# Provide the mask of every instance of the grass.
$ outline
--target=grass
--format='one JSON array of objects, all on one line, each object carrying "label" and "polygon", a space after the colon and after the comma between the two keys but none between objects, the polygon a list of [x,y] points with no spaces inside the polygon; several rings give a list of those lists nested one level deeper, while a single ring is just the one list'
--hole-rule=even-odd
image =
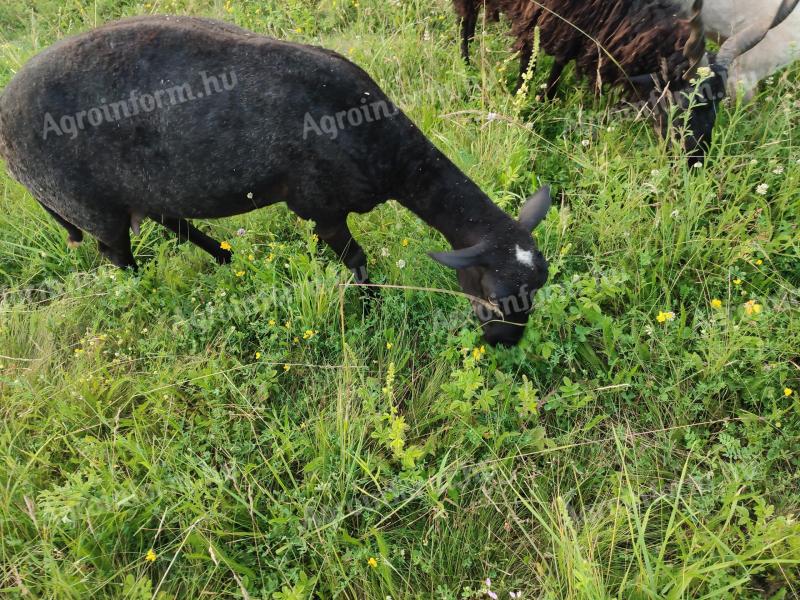
[{"label": "grass", "polygon": [[467,69],[457,57],[457,26],[447,1],[169,0],[147,4],[130,0],[13,0],[0,5],[0,86],[30,57],[57,39],[125,15],[161,12],[221,17],[261,33],[335,48],[365,68],[437,145],[511,214],[541,182],[553,185],[558,205],[536,235],[552,269],[521,346],[513,349],[485,349],[463,298],[414,288],[458,289],[453,274],[427,258],[425,251],[446,247],[441,237],[393,202],[351,221],[377,282],[408,287],[382,289],[380,305],[365,313],[344,269],[282,205],[201,226],[233,244],[235,264],[224,268],[147,223],[133,246],[143,270],[137,275],[117,271],[100,258],[93,241],[69,251],[63,232],[8,175],[0,172],[0,595],[10,598],[257,598],[488,598],[486,578],[499,597],[594,599],[799,598],[800,414],[800,235],[800,87],[797,68],[767,80],[753,105],[725,104],[707,169],[689,171],[671,144],[656,138],[647,122],[621,112],[614,97],[597,98],[570,77],[559,100],[549,105],[533,98],[547,71],[547,58],[539,59],[528,99],[511,95],[516,64],[501,22],[483,29],[473,47],[477,66]]}]

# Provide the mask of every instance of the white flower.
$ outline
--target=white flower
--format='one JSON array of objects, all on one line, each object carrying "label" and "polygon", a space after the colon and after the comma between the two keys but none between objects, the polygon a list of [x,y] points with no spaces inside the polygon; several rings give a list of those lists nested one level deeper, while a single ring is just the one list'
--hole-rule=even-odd
[{"label": "white flower", "polygon": [[773,171],[774,174],[776,175],[780,175],[784,173],[784,167],[782,166],[777,166]]},{"label": "white flower", "polygon": [[660,171],[657,169],[653,169],[650,174],[651,176],[651,177],[655,178],[659,176],[660,175]]},{"label": "white flower", "polygon": [[243,228],[239,228],[236,233],[238,235],[236,236],[242,237],[246,235],[246,230]]},{"label": "white flower", "polygon": [[494,121],[497,117],[497,113],[493,112],[489,112],[486,117],[487,121],[492,122],[490,121]]},{"label": "white flower", "polygon": [[760,195],[766,195],[769,188],[769,185],[765,183],[761,183],[763,184],[758,185],[756,189],[756,192]]},{"label": "white flower", "polygon": [[590,140],[586,139],[583,139],[581,143],[584,147],[588,147],[590,144],[591,143]]},{"label": "white flower", "polygon": [[398,268],[403,269],[406,265],[406,261],[401,259],[399,260],[398,260],[396,264],[397,264]]},{"label": "white flower", "polygon": [[389,251],[386,247],[382,247],[380,252],[382,257],[387,257],[390,255]]},{"label": "white flower", "polygon": [[758,164],[758,160],[754,158],[750,162],[751,165],[756,165]]}]

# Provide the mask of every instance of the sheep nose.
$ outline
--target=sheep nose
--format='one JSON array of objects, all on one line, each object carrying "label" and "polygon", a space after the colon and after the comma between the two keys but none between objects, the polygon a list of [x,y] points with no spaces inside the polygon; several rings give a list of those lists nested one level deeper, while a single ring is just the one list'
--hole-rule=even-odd
[{"label": "sheep nose", "polygon": [[483,331],[483,337],[488,344],[494,347],[499,345],[509,347],[518,344],[524,333],[524,325],[509,323],[492,323],[484,326]]}]

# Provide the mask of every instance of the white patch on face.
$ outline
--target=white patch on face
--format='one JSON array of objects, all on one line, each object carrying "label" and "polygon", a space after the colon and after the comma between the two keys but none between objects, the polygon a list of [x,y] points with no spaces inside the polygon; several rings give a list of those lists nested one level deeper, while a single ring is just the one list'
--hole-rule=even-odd
[{"label": "white patch on face", "polygon": [[519,263],[530,268],[534,267],[533,255],[531,251],[524,250],[518,245],[515,246],[516,259]]}]

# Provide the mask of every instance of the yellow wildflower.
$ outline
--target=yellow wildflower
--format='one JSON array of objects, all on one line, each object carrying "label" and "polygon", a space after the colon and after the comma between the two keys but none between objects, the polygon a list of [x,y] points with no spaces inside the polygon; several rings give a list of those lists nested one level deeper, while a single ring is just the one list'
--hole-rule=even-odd
[{"label": "yellow wildflower", "polygon": [[715,298],[711,300],[710,304],[713,309],[721,309],[722,307],[722,301],[719,299]]},{"label": "yellow wildflower", "polygon": [[675,318],[675,313],[671,311],[663,312],[665,311],[660,311],[655,319],[660,323],[664,323],[669,321],[673,321]]},{"label": "yellow wildflower", "polygon": [[409,240],[407,239],[403,239],[401,243],[403,247],[407,247],[409,244]]},{"label": "yellow wildflower", "polygon": [[386,349],[390,349],[389,350],[393,347],[393,344],[390,342],[386,342]]},{"label": "yellow wildflower", "polygon": [[153,549],[151,549],[153,548],[149,549],[145,556],[145,560],[149,562],[153,562],[156,560],[157,556]]},{"label": "yellow wildflower", "polygon": [[311,240],[314,242],[318,242],[319,240],[319,238],[317,234],[315,233],[311,235]]},{"label": "yellow wildflower", "polygon": [[270,319],[268,322],[268,323],[270,326],[274,326],[276,323],[277,322],[273,319]]},{"label": "yellow wildflower", "polygon": [[239,270],[241,271],[236,271],[235,275],[240,278],[244,276],[245,275],[245,271]]},{"label": "yellow wildflower", "polygon": [[742,280],[739,278],[737,278],[733,280],[734,285],[738,285],[737,286],[742,284]]},{"label": "yellow wildflower", "polygon": [[270,262],[274,259],[274,255],[271,251],[268,256],[265,258],[266,262]]},{"label": "yellow wildflower", "polygon": [[255,260],[255,256],[253,254],[249,254],[248,256],[248,260],[252,262],[253,261]]},{"label": "yellow wildflower", "polygon": [[261,353],[257,351],[255,354],[255,356],[256,360],[260,359],[261,355]]},{"label": "yellow wildflower", "polygon": [[220,248],[224,250],[231,250],[232,248],[231,244],[229,242],[225,241],[224,241],[220,243]]},{"label": "yellow wildflower", "polygon": [[749,300],[751,301],[746,302],[744,306],[745,313],[748,315],[756,315],[762,313],[762,305],[758,304],[753,300]]},{"label": "yellow wildflower", "polygon": [[784,395],[787,397],[791,396],[793,394],[793,390],[790,388],[786,387],[783,391]]},{"label": "yellow wildflower", "polygon": [[755,262],[756,265],[759,266],[763,264],[763,260],[761,259],[757,259]]},{"label": "yellow wildflower", "polygon": [[480,349],[476,347],[477,348],[473,348],[472,353],[473,358],[477,361],[481,359],[481,354]]},{"label": "yellow wildflower", "polygon": [[374,557],[370,557],[368,560],[368,565],[373,569],[377,567],[377,561]]},{"label": "yellow wildflower", "polygon": [[289,371],[290,369],[290,365],[288,364],[284,364],[283,367],[284,371]]},{"label": "yellow wildflower", "polygon": [[316,332],[310,329],[309,329],[305,331],[303,335],[303,339],[307,340],[314,336]]}]

